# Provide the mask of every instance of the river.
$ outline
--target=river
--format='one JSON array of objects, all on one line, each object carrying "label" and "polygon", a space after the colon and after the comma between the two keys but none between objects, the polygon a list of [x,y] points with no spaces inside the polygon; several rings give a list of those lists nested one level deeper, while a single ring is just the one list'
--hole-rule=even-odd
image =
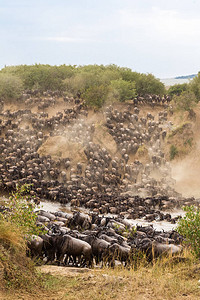
[{"label": "river", "polygon": [[[41,201],[39,205],[36,208],[36,210],[42,209],[46,211],[52,212],[61,211],[71,212],[76,209],[81,211],[85,213],[89,213],[89,210],[82,207],[77,208],[73,207],[71,207],[70,203],[63,205],[59,203],[46,201]],[[142,219],[127,219],[127,220],[130,224],[134,226],[138,225],[147,226],[152,225],[155,229],[160,231],[165,230],[163,231],[168,231],[172,230],[176,228],[176,224],[171,224],[170,222],[164,221],[155,221],[147,222],[146,220]],[[184,211],[180,209],[174,209],[176,210],[168,211],[163,212],[166,213],[170,213],[172,217],[180,216],[184,216]],[[0,196],[0,204],[4,204],[4,202],[8,200],[8,198],[4,196]],[[108,214],[103,215],[105,216],[112,217],[116,217],[116,215]]]},{"label": "river", "polygon": [[160,79],[161,82],[167,87],[177,84],[189,83],[191,79],[185,79],[181,78],[183,79],[169,78],[165,78],[167,79]]},{"label": "river", "polygon": [[[130,224],[135,226],[138,225],[146,226],[153,225],[153,226],[156,230],[163,231],[161,230],[167,231],[172,230],[176,228],[176,224],[171,224],[170,222],[164,221],[157,221],[147,222],[146,220],[142,219],[127,219],[127,220]],[[72,208],[69,203],[65,205],[62,205],[58,203],[54,203],[46,201],[41,201],[40,205],[39,206],[40,208],[50,212],[53,212],[61,210],[68,211],[75,210],[74,206],[73,208]],[[184,211],[180,209],[175,209],[171,211],[166,211],[163,213],[170,213],[173,218],[177,216],[182,216],[184,215]],[[77,208],[81,211],[85,213],[89,213],[89,210],[86,209],[81,207],[82,208]],[[103,215],[105,216],[112,217],[116,216],[117,215],[107,214]]]}]

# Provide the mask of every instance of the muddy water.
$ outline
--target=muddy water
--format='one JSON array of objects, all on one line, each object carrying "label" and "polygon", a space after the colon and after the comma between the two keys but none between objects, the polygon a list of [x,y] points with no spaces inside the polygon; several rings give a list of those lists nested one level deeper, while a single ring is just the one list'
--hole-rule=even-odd
[{"label": "muddy water", "polygon": [[[46,211],[53,212],[60,211],[71,212],[75,210],[77,210],[81,211],[85,213],[89,213],[89,210],[88,210],[84,208],[77,208],[71,207],[70,203],[66,204],[67,205],[62,205],[59,203],[54,203],[47,201],[41,201],[39,207],[38,205],[36,209],[42,209]],[[142,219],[134,219],[136,220],[131,219],[127,219],[127,220],[130,224],[134,226],[138,225],[147,226],[152,225],[156,230],[163,231],[161,230],[168,231],[176,228],[176,224],[172,224],[168,222],[164,221],[157,221],[147,222],[146,220]],[[179,215],[183,216],[184,215],[184,211],[180,209],[179,210],[175,209],[177,210],[167,211],[163,212],[166,213],[170,213],[172,217],[181,216]],[[0,196],[0,204],[2,204],[9,199],[3,196]],[[113,217],[116,215],[108,214],[104,216]]]},{"label": "muddy water", "polygon": [[[157,221],[147,222],[146,220],[142,219],[134,219],[136,220],[131,219],[127,219],[127,220],[130,224],[134,226],[138,225],[147,226],[151,225],[157,230],[161,230],[168,231],[176,228],[176,224],[171,224],[170,222],[164,221]],[[64,205],[62,205],[58,203],[54,203],[46,201],[41,201],[40,206],[40,208],[50,212],[54,212],[57,211],[62,210],[70,212],[71,211],[76,210],[75,208],[70,206],[70,204]],[[166,211],[163,213],[170,213],[172,217],[181,216],[182,216],[184,215],[184,211],[180,209],[175,209],[177,210],[170,211]],[[81,212],[89,213],[89,210],[88,210],[84,208],[78,208],[78,210],[83,211]],[[108,214],[107,214],[103,216],[105,216],[112,217],[116,215]]]}]

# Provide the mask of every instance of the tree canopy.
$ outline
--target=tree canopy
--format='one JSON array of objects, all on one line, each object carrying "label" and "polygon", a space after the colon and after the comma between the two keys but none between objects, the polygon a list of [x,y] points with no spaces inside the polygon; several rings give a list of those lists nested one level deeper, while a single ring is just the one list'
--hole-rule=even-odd
[{"label": "tree canopy", "polygon": [[[99,107],[111,96],[122,102],[131,99],[137,95],[144,96],[147,94],[154,94],[163,95],[165,92],[164,84],[162,83],[151,74],[144,74],[135,72],[128,68],[120,67],[116,65],[87,65],[83,66],[67,65],[54,66],[41,64],[36,64],[34,65],[29,65],[7,66],[0,71],[0,76],[14,76],[21,82],[18,86],[22,86],[24,90],[31,89],[36,89],[40,91],[54,90],[59,90],[76,97],[77,93],[80,94],[86,98],[87,102],[91,103],[88,97],[91,96],[96,106]],[[103,93],[103,99],[100,99],[100,94]],[[97,97],[95,100],[95,90]]]}]

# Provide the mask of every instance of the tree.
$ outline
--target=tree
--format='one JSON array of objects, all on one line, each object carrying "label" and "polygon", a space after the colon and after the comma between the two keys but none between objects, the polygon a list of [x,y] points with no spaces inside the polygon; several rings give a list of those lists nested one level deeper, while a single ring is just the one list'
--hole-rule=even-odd
[{"label": "tree", "polygon": [[171,96],[177,95],[178,96],[183,92],[187,90],[188,90],[188,84],[186,83],[182,83],[184,84],[176,84],[172,86],[170,86],[170,87],[167,92],[169,92],[167,93]]},{"label": "tree", "polygon": [[163,83],[158,79],[155,78],[154,75],[150,74],[140,74],[139,78],[136,81],[136,91],[139,96],[144,96],[148,94],[156,94],[161,95],[165,94],[165,87]]},{"label": "tree", "polygon": [[51,90],[63,90],[63,81],[64,79],[72,77],[76,71],[76,67],[70,65],[68,66],[64,65],[58,66],[54,66],[39,64],[33,65],[23,65],[7,67],[3,68],[0,73],[18,76],[23,82],[24,89],[34,89],[36,88],[42,91]]},{"label": "tree", "polygon": [[93,86],[87,89],[83,95],[83,98],[88,106],[93,107],[99,108],[103,106],[103,105],[106,101],[108,94],[110,90],[108,86],[101,85],[99,86]]},{"label": "tree", "polygon": [[0,98],[4,99],[5,100],[13,100],[19,98],[19,97],[22,92],[23,87],[22,80],[16,76],[11,74],[0,74]]},{"label": "tree", "polygon": [[185,216],[180,219],[178,223],[177,230],[180,234],[184,236],[186,244],[190,245],[191,249],[195,256],[200,257],[200,210],[197,208],[193,206],[186,206],[182,209],[186,212]]},{"label": "tree", "polygon": [[177,111],[187,111],[189,112],[195,107],[196,103],[196,98],[194,93],[189,91],[183,91],[180,96],[174,96],[173,99],[173,103]]},{"label": "tree", "polygon": [[[111,64],[106,66],[102,65],[95,65],[75,66],[68,65],[54,66],[39,64],[33,65],[22,65],[3,68],[0,73],[18,76],[23,81],[24,89],[39,89],[40,91],[53,90],[60,90],[65,91],[75,96],[79,93],[84,94],[88,88],[104,85],[104,86],[110,86],[115,85],[116,89],[120,95],[120,101],[123,101],[136,92],[137,95],[144,96],[147,94],[156,94],[163,95],[165,92],[164,84],[162,83],[151,74],[142,74],[137,72],[133,72],[130,68],[126,68]],[[127,87],[128,91],[124,94],[124,88]],[[115,82],[111,84],[112,80]]]},{"label": "tree", "polygon": [[136,95],[135,82],[126,81],[122,79],[118,79],[116,80],[112,80],[111,82],[111,86],[115,92],[116,98],[121,102],[123,102],[127,100],[133,99]]},{"label": "tree", "polygon": [[197,100],[196,100],[197,102],[200,101],[200,71],[197,76],[193,78],[189,84],[189,88],[195,95]]}]

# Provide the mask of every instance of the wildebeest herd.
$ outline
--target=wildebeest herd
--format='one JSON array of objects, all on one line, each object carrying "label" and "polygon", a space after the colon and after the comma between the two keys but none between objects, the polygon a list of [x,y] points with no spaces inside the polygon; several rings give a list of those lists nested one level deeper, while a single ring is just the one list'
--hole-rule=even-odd
[{"label": "wildebeest herd", "polygon": [[[184,199],[173,189],[174,181],[171,177],[170,166],[165,157],[164,150],[166,136],[172,125],[168,118],[169,97],[160,98],[159,96],[154,95],[136,99],[128,105],[124,104],[123,108],[110,105],[102,110],[102,124],[116,144],[116,153],[112,153],[100,143],[94,142],[96,124],[88,119],[89,110],[82,99],[64,96],[59,92],[46,92],[42,94],[37,91],[26,91],[17,102],[20,108],[15,110],[6,109],[6,105],[0,100],[0,191],[9,192],[15,189],[17,184],[31,184],[31,194],[38,203],[42,199],[59,202],[63,204],[70,202],[73,207],[83,206],[96,214],[105,215],[109,213],[116,215],[122,219],[126,218],[130,219],[145,218],[150,221],[155,220],[167,220],[175,223],[177,218],[172,218],[170,214],[165,211],[186,203],[191,203],[194,199]],[[83,149],[85,161],[73,161],[73,153],[68,157],[62,156],[55,158],[48,154],[44,155],[39,154],[40,147],[51,137],[62,137],[80,145]],[[109,229],[114,233],[109,235],[117,242],[115,246],[110,246],[110,250],[120,246],[130,250],[133,244],[120,244],[111,226]],[[62,251],[54,246],[60,243],[59,238],[51,237],[51,242],[55,250],[54,255],[62,258]],[[149,106],[160,109],[154,113],[142,111]],[[138,159],[138,154],[143,152],[147,155],[144,161]],[[61,243],[68,242],[69,237],[62,236]],[[64,108],[57,111],[56,107],[60,102]],[[52,108],[56,111],[52,116],[47,110]],[[99,238],[101,230],[94,234],[95,238]],[[80,237],[79,233],[74,237],[70,232],[70,237],[75,238]],[[89,260],[89,254],[85,255],[85,260]],[[145,232],[141,231],[144,236],[149,237]],[[121,236],[119,240],[125,242]],[[107,235],[107,231],[101,233]],[[49,255],[47,250],[47,260]]]},{"label": "wildebeest herd", "polygon": [[167,232],[154,230],[151,226],[144,227],[140,226],[134,227],[129,223],[127,219],[99,216],[98,214],[92,213],[89,215],[81,212],[67,213],[60,211],[52,213],[41,210],[37,212],[38,216],[38,224],[48,232],[39,236],[35,236],[28,242],[30,253],[32,257],[39,257],[47,262],[76,266],[85,266],[92,267],[95,261],[96,265],[106,266],[106,265],[114,267],[117,260],[123,265],[129,267],[134,267],[141,257],[141,253],[145,254],[148,261],[158,258],[160,256],[168,254],[168,255],[179,254],[182,250],[181,242],[184,240],[177,232],[173,231]]}]

